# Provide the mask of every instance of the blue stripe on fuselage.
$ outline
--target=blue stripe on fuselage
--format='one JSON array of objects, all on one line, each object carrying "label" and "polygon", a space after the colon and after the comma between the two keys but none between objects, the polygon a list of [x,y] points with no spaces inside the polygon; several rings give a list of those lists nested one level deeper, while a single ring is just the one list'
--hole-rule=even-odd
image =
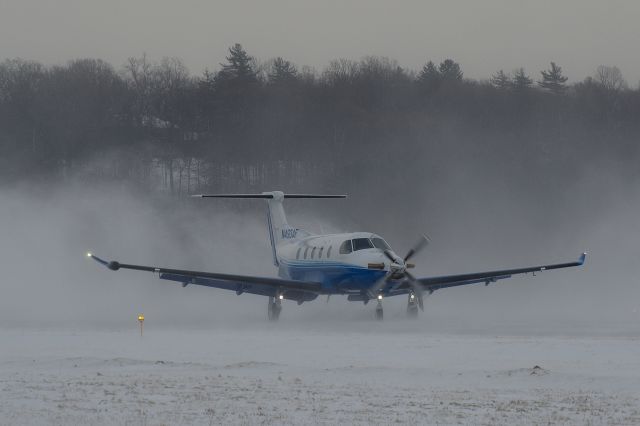
[{"label": "blue stripe on fuselage", "polygon": [[279,276],[283,278],[306,281],[321,282],[326,291],[331,291],[339,292],[349,290],[363,290],[368,288],[387,274],[385,270],[375,270],[339,262],[327,261],[291,261],[280,258]]}]

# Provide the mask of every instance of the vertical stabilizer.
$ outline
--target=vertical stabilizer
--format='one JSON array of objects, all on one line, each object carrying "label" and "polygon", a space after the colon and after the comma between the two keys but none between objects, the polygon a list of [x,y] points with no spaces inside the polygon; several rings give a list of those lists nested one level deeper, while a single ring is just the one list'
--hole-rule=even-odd
[{"label": "vertical stabilizer", "polygon": [[295,194],[285,194],[280,191],[273,191],[260,194],[207,194],[193,195],[193,197],[204,198],[220,198],[265,199],[268,205],[267,218],[270,242],[271,243],[274,265],[279,266],[276,248],[281,243],[287,241],[294,241],[311,235],[305,231],[296,228],[289,225],[287,221],[283,205],[284,198],[294,198],[301,199],[305,198],[322,199],[346,198],[346,195]]},{"label": "vertical stabilizer", "polygon": [[296,236],[296,229],[288,224],[283,205],[284,198],[285,198],[283,193],[279,191],[272,192],[266,192],[262,194],[273,196],[271,198],[267,198],[268,207],[271,225],[273,230],[276,244],[283,240],[294,239]]},{"label": "vertical stabilizer", "polygon": [[283,192],[279,191],[264,192],[263,195],[271,195],[271,197],[266,199],[268,206],[268,223],[270,239],[272,250],[274,265],[279,266],[276,249],[277,246],[284,241],[296,241],[299,237],[299,230],[289,225],[286,218],[283,203],[285,196]]}]

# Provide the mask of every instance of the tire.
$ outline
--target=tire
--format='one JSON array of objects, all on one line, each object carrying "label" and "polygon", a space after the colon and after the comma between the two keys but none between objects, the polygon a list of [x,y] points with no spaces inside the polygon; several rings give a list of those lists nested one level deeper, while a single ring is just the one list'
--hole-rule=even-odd
[{"label": "tire", "polygon": [[383,319],[383,310],[381,306],[378,306],[375,311],[375,319],[379,321],[382,321]]},{"label": "tire", "polygon": [[277,321],[279,318],[280,313],[282,309],[281,304],[272,297],[269,298],[268,307],[268,320],[271,321]]},{"label": "tire", "polygon": [[417,318],[418,316],[418,307],[415,303],[413,304],[409,304],[407,307],[407,316],[410,318]]}]

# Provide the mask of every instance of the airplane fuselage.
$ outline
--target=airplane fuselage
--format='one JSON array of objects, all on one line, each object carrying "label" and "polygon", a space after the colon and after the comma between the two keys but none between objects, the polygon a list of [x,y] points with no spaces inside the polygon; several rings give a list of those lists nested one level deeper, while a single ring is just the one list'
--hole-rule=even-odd
[{"label": "airplane fuselage", "polygon": [[396,266],[402,263],[401,259],[391,251],[388,245],[382,238],[375,234],[363,232],[309,236],[301,239],[286,241],[281,241],[276,250],[277,261],[279,269],[278,273],[281,278],[321,283],[327,294],[356,294],[361,293],[386,276],[392,267],[389,258],[384,254],[384,250],[389,250],[393,257],[397,258]]}]

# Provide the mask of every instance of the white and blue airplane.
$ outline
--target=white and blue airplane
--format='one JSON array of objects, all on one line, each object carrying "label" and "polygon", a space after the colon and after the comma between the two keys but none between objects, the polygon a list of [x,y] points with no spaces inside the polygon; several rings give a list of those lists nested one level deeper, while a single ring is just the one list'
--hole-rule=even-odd
[{"label": "white and blue airplane", "polygon": [[112,270],[129,269],[157,273],[160,279],[180,282],[185,287],[191,284],[235,291],[238,295],[246,293],[268,296],[268,318],[276,321],[279,317],[283,300],[292,300],[300,304],[314,300],[320,295],[347,295],[349,301],[360,301],[366,304],[371,300],[378,300],[374,316],[378,319],[383,319],[382,298],[403,295],[408,295],[407,312],[412,317],[417,316],[418,308],[424,310],[423,293],[450,287],[480,283],[488,284],[517,275],[584,265],[586,253],[582,254],[578,261],[512,269],[421,278],[414,277],[408,270],[415,266],[408,261],[428,244],[428,238],[424,237],[403,257],[398,256],[380,235],[368,232],[358,232],[322,235],[315,235],[288,224],[283,206],[284,199],[314,198],[318,199],[347,198],[343,195],[285,194],[279,190],[260,194],[231,194],[193,195],[202,198],[224,198],[265,199],[268,205],[267,220],[274,265],[278,268],[279,278],[236,275],[136,265],[104,260],[88,252],[89,257]]}]

